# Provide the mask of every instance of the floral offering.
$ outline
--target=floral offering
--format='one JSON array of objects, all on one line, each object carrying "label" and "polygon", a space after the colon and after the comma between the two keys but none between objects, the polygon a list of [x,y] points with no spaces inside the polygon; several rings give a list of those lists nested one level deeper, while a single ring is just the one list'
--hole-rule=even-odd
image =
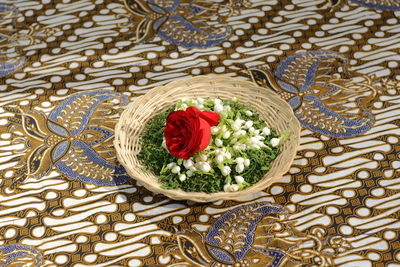
[{"label": "floral offering", "polygon": [[278,135],[274,129],[270,129],[259,117],[258,113],[245,105],[239,104],[235,98],[230,101],[225,101],[218,98],[214,99],[196,98],[198,99],[182,99],[175,106],[151,119],[146,125],[142,135],[142,149],[138,155],[139,159],[145,167],[156,175],[165,189],[180,189],[191,192],[201,192],[212,193],[221,191],[230,192],[238,191],[258,182],[269,169],[271,163],[280,152],[279,145],[289,134]]}]

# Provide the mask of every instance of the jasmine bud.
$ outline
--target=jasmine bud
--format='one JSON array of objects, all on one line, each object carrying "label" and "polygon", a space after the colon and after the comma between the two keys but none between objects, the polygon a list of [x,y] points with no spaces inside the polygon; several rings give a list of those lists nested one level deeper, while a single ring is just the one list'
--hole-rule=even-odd
[{"label": "jasmine bud", "polygon": [[181,170],[179,166],[174,166],[171,171],[171,172],[176,174],[180,172],[180,170]]},{"label": "jasmine bud", "polygon": [[280,139],[278,138],[272,138],[271,141],[271,145],[274,147],[278,146],[280,142]]},{"label": "jasmine bud", "polygon": [[221,172],[224,176],[228,176],[231,172],[231,168],[228,166],[224,166],[221,171]]},{"label": "jasmine bud", "polygon": [[185,179],[186,181],[186,175],[185,174],[181,174],[179,177],[179,179],[182,183]]},{"label": "jasmine bud", "polygon": [[250,160],[249,159],[245,159],[244,162],[244,166],[247,167],[250,165]]},{"label": "jasmine bud", "polygon": [[262,134],[265,135],[270,135],[271,131],[268,127],[266,127],[262,130]]},{"label": "jasmine bud", "polygon": [[229,191],[231,192],[235,192],[239,190],[239,189],[238,185],[234,184],[230,186]]},{"label": "jasmine bud", "polygon": [[224,145],[223,144],[222,140],[221,140],[218,138],[216,138],[215,141],[215,145],[220,146]]},{"label": "jasmine bud", "polygon": [[232,132],[227,131],[223,134],[223,138],[226,139],[228,139],[230,137],[231,133]]},{"label": "jasmine bud", "polygon": [[242,184],[244,182],[244,178],[241,176],[236,176],[234,177],[237,184]]},{"label": "jasmine bud", "polygon": [[215,159],[218,163],[222,163],[224,159],[224,157],[220,154],[216,156]]},{"label": "jasmine bud", "polygon": [[230,186],[232,185],[228,184],[225,184],[224,186],[224,190],[225,192],[229,192],[230,190]]},{"label": "jasmine bud", "polygon": [[238,173],[242,173],[244,170],[244,164],[240,163],[241,164],[237,164],[235,168],[236,172]]}]

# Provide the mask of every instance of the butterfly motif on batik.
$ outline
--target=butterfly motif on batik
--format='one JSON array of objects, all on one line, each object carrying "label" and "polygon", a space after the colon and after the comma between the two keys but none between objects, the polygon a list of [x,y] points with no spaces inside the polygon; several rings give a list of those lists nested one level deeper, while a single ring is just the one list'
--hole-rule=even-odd
[{"label": "butterfly motif on batik", "polygon": [[230,1],[230,5],[222,5],[212,1],[164,0],[124,0],[127,9],[131,16],[129,18],[130,22],[125,25],[132,25],[132,29],[136,31],[136,42],[142,42],[150,40],[157,36],[173,44],[187,48],[205,48],[217,45],[228,39],[232,33],[232,28],[223,22],[221,11],[222,7],[228,10],[229,15],[235,10],[243,6],[249,6],[249,2],[245,0]]},{"label": "butterfly motif on batik", "polygon": [[[175,234],[176,245],[171,245],[165,249],[178,260],[168,265],[172,267],[195,266],[203,267],[230,266],[242,267],[247,266],[257,267],[266,266],[298,266],[306,262],[313,264],[319,263],[321,267],[332,264],[332,255],[339,252],[329,246],[334,243],[342,251],[348,245],[342,238],[333,238],[329,240],[324,237],[323,230],[314,231],[312,236],[300,232],[292,226],[293,221],[287,219],[289,213],[283,207],[265,202],[258,202],[239,206],[221,215],[213,224],[206,233],[202,234],[195,230],[185,230]],[[173,243],[166,240],[165,243]]]},{"label": "butterfly motif on batik", "polygon": [[268,66],[255,67],[249,70],[251,76],[254,82],[261,86],[273,89],[285,100],[289,103],[302,126],[325,135],[340,138],[359,135],[370,129],[374,122],[374,116],[369,110],[376,94],[375,88],[371,85],[373,77],[364,77],[362,82],[355,80],[357,74],[347,70],[347,58],[333,51],[312,51],[310,52],[302,52],[288,57],[280,62],[274,74]]},{"label": "butterfly motif on batik", "polygon": [[12,49],[15,43],[15,39],[18,37],[10,27],[6,27],[7,25],[3,23],[8,20],[13,24],[15,24],[17,18],[20,13],[14,6],[0,3],[0,21],[3,21],[2,25],[0,25],[0,77],[5,76],[16,71],[24,66],[25,61],[25,57],[19,55],[11,57],[7,51],[8,49]]},{"label": "butterfly motif on batik", "polygon": [[0,246],[0,267],[12,266],[16,266],[37,267],[41,266],[42,260],[42,256],[40,252],[34,248],[28,246],[16,244],[12,244],[10,245]]},{"label": "butterfly motif on batik", "polygon": [[113,131],[116,118],[110,118],[115,100],[125,106],[129,100],[124,96],[110,91],[91,91],[72,95],[52,110],[48,117],[42,112],[33,110],[23,111],[16,107],[4,107],[7,111],[15,113],[14,117],[8,118],[15,126],[10,128],[15,131],[22,130],[25,148],[19,162],[14,168],[16,174],[20,174],[19,178],[23,180],[27,177],[40,178],[49,173],[54,167],[61,173],[70,178],[79,179],[85,182],[101,185],[112,185],[125,183],[129,178],[122,166],[117,163],[113,149]]},{"label": "butterfly motif on batik", "polygon": [[20,48],[40,42],[40,38],[45,38],[53,35],[60,30],[56,28],[53,29],[48,26],[41,27],[35,22],[32,26],[18,20],[22,15],[20,11],[13,5],[0,3],[0,21],[2,22],[0,26],[0,77],[6,76],[24,67],[26,60],[25,56],[22,56],[23,52]]},{"label": "butterfly motif on batik", "polygon": [[352,2],[368,8],[377,10],[386,11],[395,11],[400,10],[400,0],[329,0],[327,5],[323,6],[325,7],[329,7],[333,9],[343,6],[347,1],[351,1]]}]

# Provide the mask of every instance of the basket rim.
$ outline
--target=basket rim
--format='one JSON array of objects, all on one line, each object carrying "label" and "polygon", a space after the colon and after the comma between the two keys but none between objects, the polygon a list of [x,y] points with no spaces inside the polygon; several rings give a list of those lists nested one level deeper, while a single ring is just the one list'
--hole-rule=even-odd
[{"label": "basket rim", "polygon": [[[118,161],[124,166],[128,174],[151,192],[164,195],[175,200],[191,200],[197,202],[210,202],[218,200],[234,200],[247,195],[259,192],[270,186],[275,181],[283,176],[290,168],[300,144],[300,135],[301,127],[299,122],[295,116],[291,106],[270,88],[259,87],[256,83],[240,80],[225,76],[204,76],[202,75],[185,79],[178,79],[164,85],[156,86],[144,95],[138,97],[132,101],[122,113],[115,127],[115,133],[114,144]],[[159,183],[155,181],[156,185],[151,184],[137,176],[138,173],[133,174],[125,165],[123,156],[121,152],[120,140],[121,130],[123,125],[122,120],[128,114],[130,109],[136,106],[145,99],[149,101],[159,94],[161,90],[167,87],[173,87],[182,84],[183,82],[187,83],[196,84],[199,80],[202,83],[217,84],[229,82],[242,85],[242,87],[249,87],[268,92],[275,100],[280,102],[279,105],[285,107],[292,118],[291,123],[297,124],[292,127],[298,131],[292,133],[296,141],[295,148],[291,152],[289,163],[286,168],[280,170],[272,177],[265,181],[265,176],[256,183],[243,190],[235,192],[218,192],[214,193],[196,192],[187,192],[180,189],[163,189]],[[142,174],[147,171],[141,170]],[[258,189],[256,185],[259,185],[262,184]],[[156,175],[152,175],[156,178]]]}]

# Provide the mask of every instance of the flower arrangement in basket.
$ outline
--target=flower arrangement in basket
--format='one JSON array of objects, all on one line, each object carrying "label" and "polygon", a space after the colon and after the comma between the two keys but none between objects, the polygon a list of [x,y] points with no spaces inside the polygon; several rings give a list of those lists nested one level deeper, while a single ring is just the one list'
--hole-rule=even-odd
[{"label": "flower arrangement in basket", "polygon": [[227,77],[207,77],[201,76],[185,80],[178,80],[153,89],[145,95],[138,98],[125,110],[116,126],[114,142],[118,159],[129,174],[152,192],[161,193],[175,199],[183,199],[204,202],[227,199],[236,199],[247,194],[259,192],[288,171],[296,153],[300,137],[300,126],[289,105],[273,92],[249,82],[240,81]]},{"label": "flower arrangement in basket", "polygon": [[166,111],[153,117],[146,125],[141,137],[142,143],[142,149],[138,155],[138,159],[144,166],[158,177],[158,182],[166,189],[181,189],[188,192],[198,192],[213,193],[222,191],[229,192],[236,192],[257,183],[270,168],[270,164],[280,153],[278,145],[290,135],[289,131],[278,136],[275,130],[267,127],[265,123],[260,120],[259,114],[248,106],[237,103],[237,98],[233,98],[229,101],[224,101],[218,98],[210,99],[198,98],[194,99],[182,98],[177,104]]}]

